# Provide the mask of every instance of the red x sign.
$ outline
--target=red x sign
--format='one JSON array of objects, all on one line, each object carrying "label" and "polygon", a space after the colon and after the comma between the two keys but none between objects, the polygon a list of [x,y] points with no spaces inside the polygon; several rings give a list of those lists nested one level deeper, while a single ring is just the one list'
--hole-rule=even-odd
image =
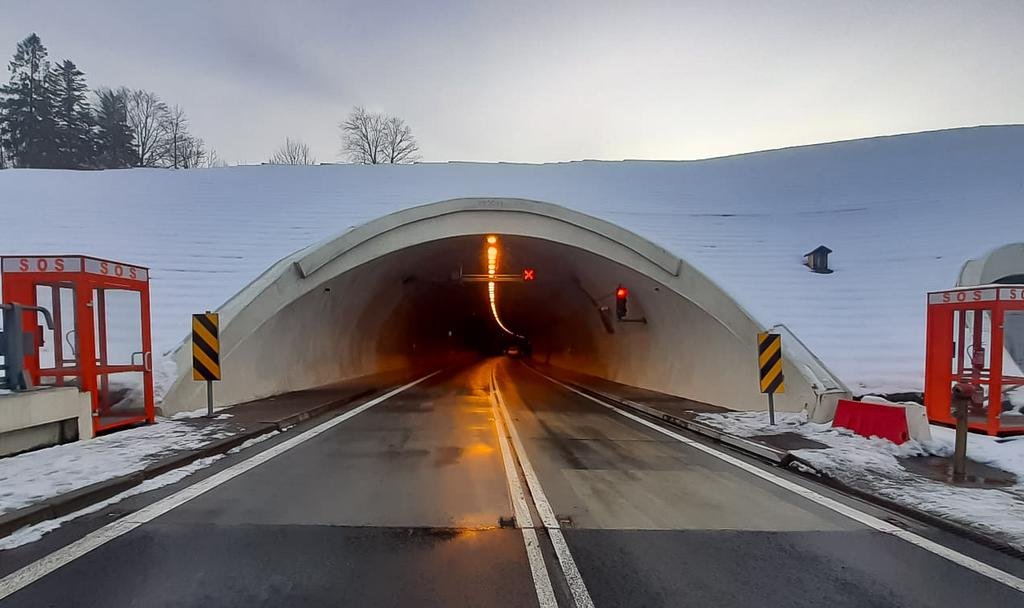
[{"label": "red x sign", "polygon": [[535,270],[531,268],[523,269],[523,281],[531,281],[535,279]]}]

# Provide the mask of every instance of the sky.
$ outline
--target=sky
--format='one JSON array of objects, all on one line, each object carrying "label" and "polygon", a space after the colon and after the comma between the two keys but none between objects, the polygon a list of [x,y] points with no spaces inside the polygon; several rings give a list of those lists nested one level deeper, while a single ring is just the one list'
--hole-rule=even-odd
[{"label": "sky", "polygon": [[1024,123],[1024,1],[782,1],[766,0],[643,2],[515,2],[409,2],[146,0],[0,0],[0,57],[10,57],[19,39],[38,32],[54,61],[70,57],[85,72],[90,88],[105,85],[149,89],[187,111],[194,132],[230,164],[264,162],[286,137],[303,139],[321,162],[341,161],[338,124],[355,105],[404,117],[419,140],[423,160],[548,162],[582,159],[695,159],[820,142],[963,126]]}]

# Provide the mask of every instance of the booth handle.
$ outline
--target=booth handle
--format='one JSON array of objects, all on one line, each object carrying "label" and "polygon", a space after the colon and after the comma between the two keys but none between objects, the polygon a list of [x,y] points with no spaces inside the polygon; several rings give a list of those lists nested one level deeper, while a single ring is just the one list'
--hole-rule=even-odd
[{"label": "booth handle", "polygon": [[149,351],[138,351],[131,354],[131,364],[134,365],[135,363],[135,356],[137,355],[141,356],[143,371],[148,372],[152,371],[152,353]]}]

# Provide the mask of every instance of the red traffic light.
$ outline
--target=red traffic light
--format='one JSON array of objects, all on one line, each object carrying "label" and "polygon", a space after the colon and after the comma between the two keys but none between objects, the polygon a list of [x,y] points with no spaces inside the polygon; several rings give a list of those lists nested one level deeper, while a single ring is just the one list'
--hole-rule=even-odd
[{"label": "red traffic light", "polygon": [[616,298],[621,299],[626,299],[628,296],[628,289],[624,287],[619,286],[616,291]]},{"label": "red traffic light", "polygon": [[527,268],[523,270],[523,281],[531,281],[535,280],[535,270],[531,268]]}]

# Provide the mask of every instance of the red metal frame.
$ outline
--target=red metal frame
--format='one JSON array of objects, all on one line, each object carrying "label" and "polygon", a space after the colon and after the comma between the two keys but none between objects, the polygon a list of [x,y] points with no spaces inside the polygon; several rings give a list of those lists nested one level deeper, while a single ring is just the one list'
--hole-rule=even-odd
[{"label": "red metal frame", "polygon": [[[1024,285],[1007,285],[995,284],[928,293],[925,384],[924,399],[930,421],[955,426],[951,410],[952,386],[958,382],[976,386],[985,391],[984,414],[969,416],[969,428],[993,435],[1017,434],[1024,433],[1024,415],[1002,412],[1002,388],[1011,385],[1024,385],[1024,377],[1004,374],[1004,316],[1008,311],[1024,311]],[[985,325],[990,328],[986,336]]]},{"label": "red metal frame", "polygon": [[[35,384],[42,384],[42,378],[52,379],[54,384],[62,386],[75,377],[81,391],[91,393],[94,431],[98,433],[125,426],[155,421],[152,369],[152,345],[150,307],[149,273],[147,268],[104,259],[78,255],[0,257],[0,273],[2,277],[4,302],[43,306],[51,310],[54,320],[54,367],[42,369],[39,354],[42,334],[37,340],[35,349],[26,357],[25,366]],[[137,365],[133,354],[130,364],[110,364],[108,359],[106,293],[112,289],[139,293],[141,336],[141,360]],[[109,373],[140,372],[143,379],[143,408],[123,414],[112,411],[109,389]],[[74,359],[68,360],[64,356],[61,290],[71,290],[74,303]],[[52,287],[52,301],[37,302],[37,288],[41,286]],[[24,327],[38,327],[37,312],[26,312]]]}]

